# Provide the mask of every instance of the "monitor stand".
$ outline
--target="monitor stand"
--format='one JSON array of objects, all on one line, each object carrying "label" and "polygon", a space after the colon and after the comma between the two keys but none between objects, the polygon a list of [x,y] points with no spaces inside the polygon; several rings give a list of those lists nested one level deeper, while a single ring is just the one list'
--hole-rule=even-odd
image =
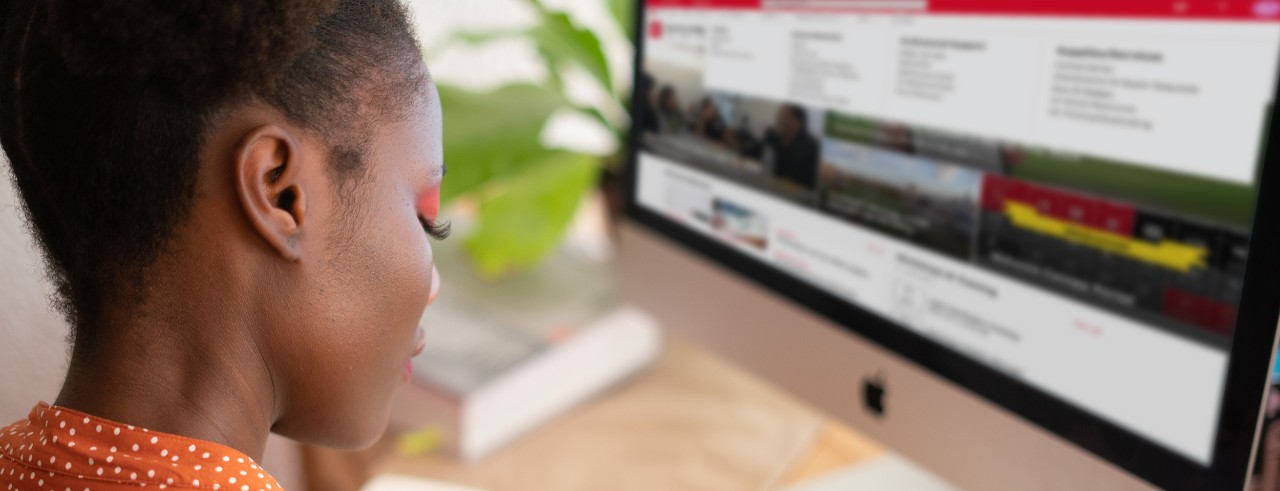
[{"label": "monitor stand", "polygon": [[923,468],[895,453],[888,453],[884,455],[870,459],[851,467],[833,472],[788,489],[787,491],[834,491],[867,490],[922,491],[961,491]]}]

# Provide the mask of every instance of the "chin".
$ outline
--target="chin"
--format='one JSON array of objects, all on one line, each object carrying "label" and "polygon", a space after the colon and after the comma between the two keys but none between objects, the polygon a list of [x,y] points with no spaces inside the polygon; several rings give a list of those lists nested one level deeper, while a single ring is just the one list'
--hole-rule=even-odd
[{"label": "chin", "polygon": [[346,450],[364,450],[370,448],[380,441],[386,432],[388,424],[387,419],[383,418],[377,426],[375,431],[370,431],[361,436],[357,436],[347,441],[347,445],[340,447]]},{"label": "chin", "polygon": [[327,447],[339,450],[354,451],[370,448],[380,440],[386,431],[389,419],[389,407],[385,407],[373,416],[345,418],[338,417],[330,418],[331,422],[306,428],[296,428],[288,424],[277,424],[271,431],[280,435],[303,443]]}]

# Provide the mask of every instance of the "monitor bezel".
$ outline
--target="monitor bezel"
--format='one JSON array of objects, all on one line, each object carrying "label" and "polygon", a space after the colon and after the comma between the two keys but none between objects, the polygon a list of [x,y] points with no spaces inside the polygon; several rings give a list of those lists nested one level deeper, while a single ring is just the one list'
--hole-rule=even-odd
[{"label": "monitor bezel", "polygon": [[[1274,351],[1280,297],[1269,292],[1266,281],[1280,273],[1280,226],[1257,218],[1263,210],[1280,208],[1280,172],[1273,167],[1278,156],[1272,144],[1280,139],[1280,130],[1267,122],[1253,228],[1236,328],[1229,354],[1224,391],[1211,463],[1206,467],[1070,403],[932,341],[881,316],[839,298],[808,283],[641,206],[636,198],[639,127],[633,124],[629,132],[623,179],[624,215],[680,247],[690,249],[705,259],[824,317],[842,329],[876,343],[968,391],[1134,475],[1164,489],[1243,489],[1248,478]],[[634,62],[633,87],[637,87],[644,59],[646,0],[635,1],[633,21]],[[633,90],[629,112],[635,116],[642,95]]]}]

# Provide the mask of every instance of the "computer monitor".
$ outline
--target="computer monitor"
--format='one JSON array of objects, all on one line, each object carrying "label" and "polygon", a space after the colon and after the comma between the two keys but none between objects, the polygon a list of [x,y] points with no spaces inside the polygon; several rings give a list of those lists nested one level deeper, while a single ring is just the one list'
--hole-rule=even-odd
[{"label": "computer monitor", "polygon": [[1244,489],[1276,338],[1280,178],[1268,143],[1277,141],[1271,120],[1280,44],[1280,2],[1231,0],[648,0],[637,7],[635,99],[622,260],[625,293],[674,329],[712,347],[951,481],[968,489]]}]

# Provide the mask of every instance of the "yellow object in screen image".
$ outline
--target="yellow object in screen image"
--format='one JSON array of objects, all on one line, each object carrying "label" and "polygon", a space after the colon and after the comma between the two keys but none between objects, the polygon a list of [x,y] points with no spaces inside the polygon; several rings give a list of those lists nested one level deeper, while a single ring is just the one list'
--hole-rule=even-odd
[{"label": "yellow object in screen image", "polygon": [[1185,273],[1194,268],[1202,268],[1207,266],[1205,259],[1209,252],[1204,248],[1174,241],[1164,240],[1154,243],[1088,227],[1041,214],[1034,206],[1014,201],[1005,201],[1005,212],[1015,226],[1085,246],[1102,250],[1148,263]]}]

